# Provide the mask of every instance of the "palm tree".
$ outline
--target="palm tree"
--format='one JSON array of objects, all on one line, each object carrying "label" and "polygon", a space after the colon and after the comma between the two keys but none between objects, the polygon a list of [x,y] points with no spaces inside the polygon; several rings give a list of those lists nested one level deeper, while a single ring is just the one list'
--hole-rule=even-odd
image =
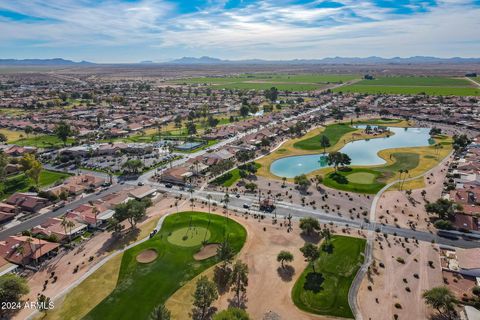
[{"label": "palm tree", "polygon": [[32,246],[33,239],[31,237],[27,237],[26,241],[28,244],[32,253],[34,252],[34,250]]},{"label": "palm tree", "polygon": [[[225,215],[225,221],[227,225],[228,223],[228,204],[230,200],[229,199],[229,195],[227,191],[224,196],[224,200],[226,212]],[[225,227],[225,231],[226,233],[226,229]]]},{"label": "palm tree", "polygon": [[94,213],[95,221],[95,226],[96,228],[98,224],[97,219],[98,215],[100,212],[96,206],[94,206],[92,210],[93,215]]},{"label": "palm tree", "polygon": [[404,171],[404,175],[403,180],[401,184],[401,189],[402,189],[406,178],[409,172],[409,170],[405,169]]},{"label": "palm tree", "polygon": [[62,218],[61,225],[64,229],[65,235],[67,235],[67,224],[68,224],[66,216],[63,216]]},{"label": "palm tree", "polygon": [[73,221],[69,220],[68,219],[67,224],[66,226],[70,229],[69,236],[69,241],[73,240],[71,239],[72,233],[72,229],[75,225],[75,223]]},{"label": "palm tree", "polygon": [[193,195],[194,191],[194,190],[191,186],[189,189],[190,196],[191,210],[193,213],[194,201]]},{"label": "palm tree", "polygon": [[21,245],[18,246],[15,250],[16,253],[18,253],[22,256],[21,265],[24,266],[24,260],[25,248],[22,243]]},{"label": "palm tree", "polygon": [[227,191],[224,196],[225,210],[226,208],[226,214],[228,217],[228,204],[230,200],[229,199],[230,197]]},{"label": "palm tree", "polygon": [[[402,178],[402,175],[404,172],[403,168],[402,170],[401,168],[399,171],[399,179],[401,182]],[[400,181],[399,189],[401,190],[402,185]]]},{"label": "palm tree", "polygon": [[[208,211],[209,215],[207,216],[209,216],[207,228],[207,232],[209,229],[209,228],[211,220],[211,201],[212,197],[209,193],[207,196],[208,202]],[[206,238],[206,233],[205,236]]]}]

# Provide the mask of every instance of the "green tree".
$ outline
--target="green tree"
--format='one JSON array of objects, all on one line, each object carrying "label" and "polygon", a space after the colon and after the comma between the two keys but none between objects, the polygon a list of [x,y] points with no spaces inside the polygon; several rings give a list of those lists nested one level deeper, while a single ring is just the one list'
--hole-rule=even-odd
[{"label": "green tree", "polygon": [[28,137],[33,131],[33,127],[31,126],[26,126],[24,130],[25,134],[26,133],[27,137],[28,139]]},{"label": "green tree", "polygon": [[5,169],[9,162],[8,156],[4,152],[0,150],[0,182],[3,182],[5,179],[6,175],[6,171]]},{"label": "green tree", "polygon": [[300,174],[302,175],[296,176],[294,178],[294,182],[297,186],[299,190],[304,191],[306,191],[311,184],[310,180],[309,180],[305,174]]},{"label": "green tree", "polygon": [[245,310],[239,308],[235,308],[233,307],[222,311],[214,315],[213,320],[250,320],[250,318],[248,314]]},{"label": "green tree", "polygon": [[319,175],[315,175],[315,180],[314,178],[315,184],[315,186],[318,190],[318,188],[321,183],[323,183],[323,176]]},{"label": "green tree", "polygon": [[272,87],[272,88],[265,90],[264,94],[266,95],[264,96],[272,102],[275,102],[277,100],[278,96],[279,93],[277,88],[276,87]]},{"label": "green tree", "polygon": [[300,219],[300,222],[299,226],[302,231],[303,232],[308,235],[311,235],[321,229],[318,220],[312,217],[306,217]]},{"label": "green tree", "polygon": [[[29,292],[29,288],[26,279],[21,277],[14,274],[7,274],[0,277],[0,301],[5,302],[18,303],[23,295],[27,294]],[[1,311],[6,311],[5,309]]]},{"label": "green tree", "polygon": [[434,127],[429,131],[429,135],[431,136],[440,135],[442,132],[441,128]]},{"label": "green tree", "polygon": [[174,119],[175,127],[177,128],[181,128],[182,124],[182,117],[179,115],[177,115]]},{"label": "green tree", "polygon": [[66,122],[62,121],[58,124],[57,124],[54,130],[55,135],[63,142],[64,146],[66,145],[66,142],[69,136],[73,135],[73,132],[70,126]]},{"label": "green tree", "polygon": [[213,128],[217,126],[219,122],[219,120],[210,115],[207,120],[208,125]]},{"label": "green tree", "polygon": [[0,143],[4,143],[8,141],[6,140],[8,140],[6,135],[2,133],[0,133]]},{"label": "green tree", "polygon": [[118,204],[115,208],[115,212],[113,216],[116,220],[121,221],[127,220],[131,224],[131,229],[135,228],[136,224],[144,218],[146,214],[146,208],[148,204],[145,202],[133,199],[125,203]]},{"label": "green tree", "polygon": [[131,160],[127,160],[122,166],[122,167],[127,175],[128,173],[133,174],[138,174],[141,169],[143,168],[143,164],[141,160],[137,159],[129,159]]},{"label": "green tree", "polygon": [[28,177],[32,179],[38,188],[40,175],[43,169],[41,162],[37,160],[34,154],[26,153],[20,160],[20,164],[22,169]]},{"label": "green tree", "polygon": [[242,105],[239,111],[241,116],[244,118],[247,117],[250,112],[250,108],[246,105]]},{"label": "green tree", "polygon": [[241,150],[236,153],[236,157],[239,162],[244,163],[248,161],[254,157],[255,156],[255,152],[250,150]]},{"label": "green tree", "polygon": [[444,198],[440,198],[435,202],[425,204],[425,208],[428,213],[433,213],[438,215],[439,219],[444,220],[452,220],[455,216],[456,211],[462,211],[463,207],[459,204],[458,204],[453,201]]},{"label": "green tree", "polygon": [[171,312],[166,308],[164,304],[160,304],[152,310],[152,311],[149,318],[151,320],[170,320],[171,318]]},{"label": "green tree", "polygon": [[45,316],[47,312],[49,310],[50,310],[51,299],[43,294],[40,294],[37,299],[37,303],[38,309],[39,311],[44,313]]},{"label": "green tree", "polygon": [[217,251],[217,256],[221,262],[222,260],[223,262],[223,268],[225,269],[230,262],[233,260],[234,254],[233,248],[231,247],[230,242],[226,239],[218,246]]},{"label": "green tree", "polygon": [[450,291],[449,287],[441,286],[439,287],[435,287],[431,289],[424,292],[423,297],[426,303],[435,309],[443,316],[447,316],[451,315],[454,310],[455,301],[456,301],[454,294]]},{"label": "green tree", "polygon": [[310,243],[305,243],[303,247],[300,250],[305,258],[311,263],[313,270],[314,274],[316,272],[315,269],[315,261],[319,258],[320,254],[318,248],[314,245]]},{"label": "green tree", "polygon": [[291,262],[295,259],[294,258],[293,254],[288,251],[283,250],[279,252],[277,256],[277,261],[281,263],[282,268],[284,268],[284,262]]},{"label": "green tree", "polygon": [[241,307],[243,299],[245,295],[248,284],[248,275],[249,271],[248,269],[248,265],[244,263],[240,260],[238,260],[234,263],[230,280],[231,285],[231,289],[234,293],[237,307]]},{"label": "green tree", "polygon": [[210,318],[213,311],[211,307],[212,303],[218,298],[218,293],[215,284],[211,281],[205,276],[201,276],[197,282],[195,291],[193,295],[194,300],[193,304],[194,308],[192,314],[192,318],[198,320],[202,320]]},{"label": "green tree", "polygon": [[453,138],[453,145],[456,152],[457,150],[457,152],[464,149],[465,148],[471,143],[471,140],[464,134],[460,135],[454,135]]},{"label": "green tree", "polygon": [[352,162],[351,161],[350,157],[346,154],[339,152],[331,152],[327,157],[327,161],[328,165],[332,166],[333,165],[336,173],[339,166],[344,166],[348,165]]},{"label": "green tree", "polygon": [[329,147],[330,147],[330,141],[326,135],[322,135],[320,141],[320,146],[324,149],[324,153],[326,153],[326,148]]},{"label": "green tree", "polygon": [[187,132],[189,135],[193,135],[197,133],[197,131],[195,123],[193,121],[189,121],[186,126],[187,130]]}]

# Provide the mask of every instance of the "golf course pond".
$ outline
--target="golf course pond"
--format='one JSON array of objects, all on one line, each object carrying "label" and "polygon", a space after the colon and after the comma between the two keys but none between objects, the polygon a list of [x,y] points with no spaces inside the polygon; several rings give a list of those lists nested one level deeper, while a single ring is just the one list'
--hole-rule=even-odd
[{"label": "golf course pond", "polygon": [[[385,149],[428,146],[434,143],[429,134],[431,128],[411,128],[389,127],[387,128],[394,134],[388,137],[360,140],[349,142],[339,151],[348,155],[351,159],[351,166],[369,166],[386,164],[385,160],[378,156],[378,152]],[[292,156],[279,159],[273,162],[270,167],[270,171],[276,176],[290,178],[303,174],[307,174],[328,166],[326,159],[326,155],[322,152],[317,154]],[[356,128],[365,128],[365,125],[360,125]]]}]

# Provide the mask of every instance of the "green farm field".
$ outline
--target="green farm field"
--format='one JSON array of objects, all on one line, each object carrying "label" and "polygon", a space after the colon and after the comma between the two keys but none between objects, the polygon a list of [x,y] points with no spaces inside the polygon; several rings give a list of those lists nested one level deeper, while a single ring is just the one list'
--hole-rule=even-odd
[{"label": "green farm field", "polygon": [[472,96],[476,96],[480,95],[480,87],[475,85],[469,80],[462,78],[440,77],[383,77],[373,80],[363,80],[357,83],[339,88],[333,90],[337,92],[350,92],[374,94],[399,94],[414,95],[418,94],[437,95]]},{"label": "green farm field", "polygon": [[297,91],[309,91],[321,88],[330,83],[341,83],[360,78],[358,75],[337,75],[315,74],[300,74],[296,75],[282,74],[245,74],[243,75],[224,77],[209,77],[201,78],[181,79],[174,82],[178,84],[204,84],[213,88],[234,89],[243,89],[247,90],[252,89],[261,90],[268,89],[274,86],[280,90]]}]

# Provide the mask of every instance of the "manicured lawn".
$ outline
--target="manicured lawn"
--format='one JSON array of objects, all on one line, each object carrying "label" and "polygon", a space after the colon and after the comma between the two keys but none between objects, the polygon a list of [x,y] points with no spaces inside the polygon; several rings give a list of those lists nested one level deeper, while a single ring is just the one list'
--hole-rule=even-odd
[{"label": "manicured lawn", "polygon": [[[116,288],[110,295],[86,315],[85,319],[147,319],[152,309],[160,303],[165,303],[170,296],[182,286],[197,275],[218,262],[216,257],[200,261],[194,260],[193,255],[201,249],[201,245],[188,246],[178,246],[168,242],[168,236],[176,230],[191,226],[195,228],[207,228],[211,234],[208,243],[218,243],[223,241],[226,234],[235,252],[239,252],[246,240],[246,230],[238,223],[222,216],[198,212],[183,212],[166,218],[160,231],[151,239],[128,250],[124,253]],[[145,249],[154,249],[160,254],[154,262],[147,264],[139,264],[136,260],[136,256]],[[208,226],[209,217],[211,221],[209,228]]]},{"label": "manicured lawn", "polygon": [[358,172],[348,175],[348,180],[353,183],[362,184],[369,184],[373,183],[376,177],[376,175],[372,173],[366,172]]},{"label": "manicured lawn", "polygon": [[17,140],[26,135],[24,131],[13,130],[5,129],[1,128],[3,129],[0,129],[0,133],[5,135],[7,139],[7,142],[9,142]]},{"label": "manicured lawn", "polygon": [[111,260],[106,263],[66,295],[64,300],[60,305],[56,304],[54,309],[50,310],[43,319],[46,320],[62,320],[67,319],[74,320],[83,318],[95,305],[99,303],[113,291],[117,282],[122,254],[119,254]]},{"label": "manicured lawn", "polygon": [[[11,143],[21,146],[31,146],[41,148],[58,148],[63,147],[63,143],[57,136],[53,135],[40,135],[36,136],[31,136],[28,138],[24,138]],[[67,138],[67,146],[74,142],[74,138]]]},{"label": "manicured lawn", "polygon": [[375,125],[386,125],[397,124],[403,121],[403,120],[398,119],[382,118],[380,119],[373,119],[369,120],[361,121],[354,122],[355,125],[368,125],[366,124]]},{"label": "manicured lawn", "polygon": [[306,150],[319,150],[323,149],[320,144],[321,138],[324,134],[329,140],[331,146],[335,145],[344,134],[357,130],[346,124],[342,123],[340,124],[335,124],[327,126],[325,130],[320,134],[307,139],[296,142],[294,145],[295,148]]},{"label": "manicured lawn", "polygon": [[[28,191],[29,188],[34,185],[33,181],[27,177],[24,173],[22,173],[8,178],[2,183],[0,183],[0,191],[3,190],[3,194],[0,194],[0,198],[1,197],[5,198],[12,194],[16,192],[21,192]],[[40,175],[39,182],[39,187],[43,187],[48,186],[53,184],[59,180],[67,178],[70,174],[46,170],[43,170]]]},{"label": "manicured lawn", "polygon": [[386,185],[387,181],[401,170],[410,170],[416,168],[419,164],[420,158],[419,154],[411,152],[397,152],[391,154],[391,159],[393,162],[389,165],[370,168],[351,168],[350,170],[342,171],[338,171],[339,174],[345,177],[348,181],[339,182],[333,179],[334,173],[332,172],[325,175],[324,184],[329,187],[341,190],[355,192],[359,193],[374,194],[380,190]]},{"label": "manicured lawn", "polygon": [[[212,183],[216,185],[221,185],[225,187],[229,187],[231,186],[240,179],[240,170],[239,168],[235,168],[214,180]],[[261,164],[257,163],[255,163],[257,170],[261,168]]]},{"label": "manicured lawn", "polygon": [[332,236],[331,241],[334,250],[331,253],[321,250],[320,258],[315,261],[315,272],[314,274],[311,264],[304,270],[295,284],[292,291],[292,298],[296,306],[305,311],[315,314],[347,318],[353,318],[353,314],[348,303],[348,292],[354,278],[364,259],[365,240],[356,238],[341,236]]},{"label": "manicured lawn", "polygon": [[332,178],[336,174],[333,172],[326,174],[324,178],[324,185],[328,187],[340,190],[356,192],[359,193],[374,194],[376,193],[385,186],[385,183],[379,182],[377,178],[381,177],[381,173],[375,170],[368,169],[362,168],[353,168],[349,171],[339,171],[336,173],[348,179],[344,182],[339,182]]},{"label": "manicured lawn", "polygon": [[416,153],[412,152],[398,152],[390,154],[395,161],[395,162],[389,165],[382,167],[375,168],[375,170],[380,172],[384,174],[381,180],[387,179],[397,173],[401,170],[410,170],[415,168],[419,165],[420,159],[420,155]]}]

